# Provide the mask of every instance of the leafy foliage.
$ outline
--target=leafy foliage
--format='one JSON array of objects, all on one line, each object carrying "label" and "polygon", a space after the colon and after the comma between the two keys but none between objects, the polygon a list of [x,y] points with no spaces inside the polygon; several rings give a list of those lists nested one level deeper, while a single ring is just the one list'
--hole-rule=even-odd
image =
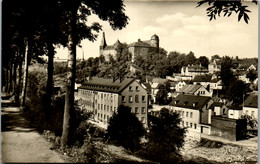
[{"label": "leafy foliage", "polygon": [[[224,13],[223,17],[227,16],[231,16],[231,14],[235,12],[237,15],[238,13],[238,21],[240,21],[243,16],[245,22],[248,23],[249,19],[250,21],[248,14],[246,13],[252,12],[246,8],[249,7],[242,4],[243,1],[242,0],[232,1],[212,0],[202,0],[197,3],[197,7],[198,7],[204,4],[209,4],[207,5],[211,6],[206,9],[207,13],[207,16],[210,17],[210,22],[213,18],[216,19],[216,16],[220,16],[221,13]],[[256,0],[252,0],[253,3],[257,4],[259,2]]]},{"label": "leafy foliage", "polygon": [[252,84],[254,81],[257,77],[257,72],[254,70],[249,70],[249,71],[246,75],[247,78],[249,78],[249,80]]},{"label": "leafy foliage", "polygon": [[234,80],[234,76],[232,71],[231,70],[233,62],[232,58],[231,58],[228,56],[224,56],[221,61],[221,73],[220,71],[221,79],[222,81],[224,86],[227,87],[228,87],[233,80]]},{"label": "leafy foliage", "polygon": [[132,112],[131,114],[131,108],[126,106],[122,105],[118,107],[118,113],[114,113],[112,117],[110,118],[109,123],[107,130],[111,141],[115,141],[127,149],[130,149],[131,151],[135,151],[139,148],[140,144],[140,138],[144,136],[145,132],[145,131],[142,124],[138,119]]},{"label": "leafy foliage", "polygon": [[161,109],[159,117],[157,117],[149,115],[149,119],[150,121],[149,126],[149,130],[147,148],[147,154],[148,158],[156,161],[165,163],[165,162],[169,163],[170,162],[175,162],[179,160],[181,156],[179,152],[184,143],[184,139],[186,131],[186,129],[181,127],[180,128],[180,123],[181,119],[179,113],[171,112],[166,108],[162,108],[164,109]]},{"label": "leafy foliage", "polygon": [[229,88],[228,93],[229,100],[233,101],[233,104],[238,105],[243,103],[243,98],[246,88],[246,86],[244,82],[240,80],[235,80],[237,81],[232,82]]},{"label": "leafy foliage", "polygon": [[171,82],[167,81],[163,84],[159,84],[158,90],[159,89],[156,95],[156,103],[158,103],[160,105],[165,105],[170,104],[168,103],[172,100],[168,99],[168,94],[170,91],[170,83]]},{"label": "leafy foliage", "polygon": [[247,125],[251,127],[253,130],[253,128],[258,126],[258,120],[249,115],[245,114],[246,115],[242,115],[241,117],[247,120]]}]

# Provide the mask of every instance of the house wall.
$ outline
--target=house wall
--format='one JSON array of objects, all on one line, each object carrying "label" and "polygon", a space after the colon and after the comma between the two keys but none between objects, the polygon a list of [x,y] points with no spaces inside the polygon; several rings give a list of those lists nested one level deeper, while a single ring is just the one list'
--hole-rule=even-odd
[{"label": "house wall", "polygon": [[[147,126],[147,121],[148,103],[148,94],[147,92],[140,84],[135,81],[134,82],[122,91],[120,98],[121,98],[120,103],[120,104],[131,107],[132,109],[131,111],[136,114],[137,118],[146,126]],[[136,100],[136,95],[139,98],[137,99]],[[139,90],[136,89],[137,86]],[[132,101],[129,100],[133,99],[132,100]],[[124,98],[124,102],[123,100]],[[142,101],[143,100],[145,101]]]},{"label": "house wall", "polygon": [[229,109],[228,112],[228,118],[236,119],[240,119],[242,114],[243,110],[237,110]]},{"label": "house wall", "polygon": [[212,109],[209,109],[210,105],[214,102],[211,100],[202,108],[202,112],[200,113],[201,115],[201,119],[200,123],[205,124],[210,124],[210,118],[208,117],[212,117],[210,116],[214,114],[212,113],[214,112],[208,111]]},{"label": "house wall", "polygon": [[110,61],[110,59],[109,54],[110,56],[111,54],[116,61],[116,57],[117,51],[114,49],[104,49],[106,50],[102,50],[101,54],[105,57],[105,61]]},{"label": "house wall", "polygon": [[179,107],[173,106],[169,106],[169,109],[176,112],[179,112],[182,119],[181,125],[188,128],[190,132],[192,131],[196,132],[200,132],[200,114],[199,110],[192,109]]},{"label": "house wall", "polygon": [[148,54],[149,50],[149,48],[147,47],[135,47],[133,46],[128,48],[129,51],[132,55],[132,62],[134,62],[136,55]]},{"label": "house wall", "polygon": [[206,90],[206,88],[202,87],[200,87],[194,94],[194,95],[205,96],[211,97],[213,95],[211,93]]},{"label": "house wall", "polygon": [[245,114],[253,117],[254,118],[258,119],[258,108],[250,107],[243,107],[243,108],[242,114],[246,115]]},{"label": "house wall", "polygon": [[183,81],[179,82],[176,84],[176,91],[179,91],[182,87],[186,85],[187,84]]},{"label": "house wall", "polygon": [[237,120],[238,119],[232,119],[215,116],[212,116],[211,129],[211,134],[212,136],[216,136],[228,139],[234,141],[242,139],[244,139],[246,135],[246,121],[245,119],[241,119]]}]

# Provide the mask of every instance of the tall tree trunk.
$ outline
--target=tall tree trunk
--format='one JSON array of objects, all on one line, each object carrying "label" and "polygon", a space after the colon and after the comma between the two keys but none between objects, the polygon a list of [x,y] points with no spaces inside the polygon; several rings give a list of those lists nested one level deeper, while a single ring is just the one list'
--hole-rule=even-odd
[{"label": "tall tree trunk", "polygon": [[19,62],[19,71],[18,69],[19,73],[18,81],[17,94],[17,98],[20,104],[20,99],[19,99],[21,91],[21,87],[22,75],[22,66],[23,62],[21,59]]},{"label": "tall tree trunk", "polygon": [[53,68],[54,70],[53,64],[54,52],[54,48],[53,44],[49,42],[48,45],[48,75],[46,87],[46,109],[47,117],[49,113],[50,115],[51,99],[52,101],[53,91]]},{"label": "tall tree trunk", "polygon": [[8,74],[9,70],[8,72],[8,67],[6,67],[5,76],[6,74],[5,78],[6,76],[5,88],[5,92],[8,93],[9,77],[9,72]]},{"label": "tall tree trunk", "polygon": [[76,68],[76,46],[75,42],[74,33],[76,22],[76,11],[70,11],[70,15],[68,23],[69,25],[68,45],[68,49],[69,53],[68,58],[68,69],[67,80],[66,93],[65,102],[64,115],[63,122],[62,141],[62,148],[63,148],[69,144],[70,144],[71,136],[72,129],[73,129],[71,125],[71,121],[73,117],[74,109],[74,92]]},{"label": "tall tree trunk", "polygon": [[17,105],[19,102],[19,96],[17,100],[17,62],[14,63],[13,78],[13,92],[15,96],[15,99],[14,100]]},{"label": "tall tree trunk", "polygon": [[12,74],[13,68],[13,64],[10,64],[9,77],[8,90],[7,92],[9,95],[12,90]]},{"label": "tall tree trunk", "polygon": [[28,49],[29,49],[28,45],[28,41],[25,41],[25,46],[26,44],[25,51],[25,59],[24,70],[23,85],[22,93],[21,98],[21,102],[20,106],[23,107],[25,106],[26,95],[26,91],[28,78],[28,67],[29,63],[28,59],[29,61]]}]

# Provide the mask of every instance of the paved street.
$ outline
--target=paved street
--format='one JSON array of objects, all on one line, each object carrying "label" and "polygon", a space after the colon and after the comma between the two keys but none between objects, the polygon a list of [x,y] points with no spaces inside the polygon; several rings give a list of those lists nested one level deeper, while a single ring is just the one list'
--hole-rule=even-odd
[{"label": "paved street", "polygon": [[2,123],[1,144],[2,149],[1,156],[1,163],[12,163],[10,162],[18,163],[25,163],[29,162],[38,163],[59,163],[57,162],[63,163],[65,162],[56,151],[50,150],[52,144],[48,142],[31,127],[27,121],[23,118],[21,113],[18,107],[12,107],[8,105],[10,105],[10,101],[2,99],[1,115],[2,115]]}]

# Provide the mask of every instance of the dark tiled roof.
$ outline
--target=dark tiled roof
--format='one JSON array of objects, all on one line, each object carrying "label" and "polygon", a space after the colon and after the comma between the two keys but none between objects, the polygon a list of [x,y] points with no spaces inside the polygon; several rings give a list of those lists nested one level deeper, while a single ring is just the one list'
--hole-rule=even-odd
[{"label": "dark tiled roof", "polygon": [[211,106],[212,108],[217,107],[221,107],[225,104],[224,103],[220,102],[214,102]]},{"label": "dark tiled roof", "polygon": [[194,93],[201,87],[202,87],[202,85],[198,85],[188,84],[184,86],[177,92],[185,93],[189,93],[193,94]]},{"label": "dark tiled roof", "polygon": [[251,95],[247,97],[244,103],[244,106],[247,107],[253,107],[258,108],[258,95]]},{"label": "dark tiled roof", "polygon": [[129,47],[150,47],[148,48],[152,47],[149,43],[142,41],[138,40],[140,41],[129,44]]},{"label": "dark tiled roof", "polygon": [[100,78],[96,77],[92,77],[91,80],[83,84],[82,85],[79,89],[84,89],[100,91],[108,92],[119,93],[125,89],[125,87],[126,87],[131,84],[134,80],[133,78],[124,78],[120,83],[120,79],[117,79],[117,80],[113,82],[113,79]]},{"label": "dark tiled roof", "polygon": [[226,106],[230,109],[237,110],[242,110],[243,109],[242,106]]},{"label": "dark tiled roof", "polygon": [[212,77],[212,75],[198,75],[194,77],[193,82],[210,82]]},{"label": "dark tiled roof", "polygon": [[[180,94],[168,105],[173,106],[175,106],[180,107],[194,109],[202,109],[206,104],[208,102],[211,100],[211,97],[202,96],[186,95]],[[195,107],[194,105],[195,103]]]},{"label": "dark tiled roof", "polygon": [[191,66],[185,66],[184,69],[187,67],[188,67],[188,71],[191,72],[208,72],[208,69],[202,66],[198,65],[193,65]]}]

